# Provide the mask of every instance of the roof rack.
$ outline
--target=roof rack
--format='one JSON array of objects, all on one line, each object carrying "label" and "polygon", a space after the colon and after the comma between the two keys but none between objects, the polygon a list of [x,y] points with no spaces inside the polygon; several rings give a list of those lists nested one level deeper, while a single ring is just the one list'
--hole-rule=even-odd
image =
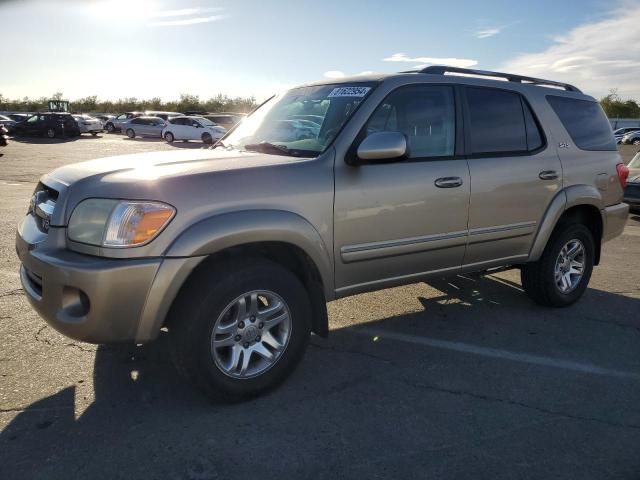
[{"label": "roof rack", "polygon": [[578,88],[570,84],[531,77],[499,72],[444,66],[430,66],[414,72],[419,73],[441,75],[448,73],[456,73],[469,75],[493,77],[498,78],[503,78],[511,82],[544,86],[549,86],[562,88],[568,91],[582,93]]}]

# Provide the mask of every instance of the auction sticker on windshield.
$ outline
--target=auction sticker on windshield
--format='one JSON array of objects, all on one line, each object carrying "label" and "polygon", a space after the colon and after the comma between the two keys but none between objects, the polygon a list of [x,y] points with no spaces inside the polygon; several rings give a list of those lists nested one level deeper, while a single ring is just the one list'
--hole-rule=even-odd
[{"label": "auction sticker on windshield", "polygon": [[363,97],[370,91],[371,87],[359,87],[354,86],[350,87],[338,87],[333,89],[328,96],[328,98],[343,97]]}]

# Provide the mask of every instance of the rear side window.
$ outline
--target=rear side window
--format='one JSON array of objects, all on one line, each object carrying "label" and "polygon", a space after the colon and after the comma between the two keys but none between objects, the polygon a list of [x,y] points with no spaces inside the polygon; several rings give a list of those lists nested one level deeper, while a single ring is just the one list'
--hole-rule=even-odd
[{"label": "rear side window", "polygon": [[556,96],[547,96],[547,100],[560,119],[575,144],[581,149],[595,151],[616,151],[616,142],[610,124],[603,110],[597,102]]},{"label": "rear side window", "polygon": [[535,150],[543,146],[544,142],[542,135],[529,106],[518,93],[488,88],[479,88],[467,87],[466,91],[467,107],[469,119],[468,131],[469,149],[471,154],[481,155],[494,154],[522,153]]}]

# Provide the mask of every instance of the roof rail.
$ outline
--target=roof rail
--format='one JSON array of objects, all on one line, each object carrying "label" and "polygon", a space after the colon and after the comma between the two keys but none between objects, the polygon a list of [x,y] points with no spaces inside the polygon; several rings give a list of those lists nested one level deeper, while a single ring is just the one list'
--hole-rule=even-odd
[{"label": "roof rail", "polygon": [[430,66],[415,72],[419,73],[441,75],[448,73],[456,73],[479,76],[486,76],[490,77],[503,78],[511,82],[537,85],[544,86],[560,87],[568,91],[582,93],[578,88],[570,84],[531,77],[499,72],[444,66]]}]

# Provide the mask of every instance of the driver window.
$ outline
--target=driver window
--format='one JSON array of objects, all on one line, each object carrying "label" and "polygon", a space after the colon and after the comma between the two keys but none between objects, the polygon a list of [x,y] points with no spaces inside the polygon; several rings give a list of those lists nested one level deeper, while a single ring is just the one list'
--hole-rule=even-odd
[{"label": "driver window", "polygon": [[435,86],[416,85],[401,88],[391,93],[376,110],[367,123],[366,130],[367,135],[382,131],[397,131],[403,133],[407,139],[409,158],[415,158],[453,156],[455,149],[455,109],[453,88],[446,86]]}]

